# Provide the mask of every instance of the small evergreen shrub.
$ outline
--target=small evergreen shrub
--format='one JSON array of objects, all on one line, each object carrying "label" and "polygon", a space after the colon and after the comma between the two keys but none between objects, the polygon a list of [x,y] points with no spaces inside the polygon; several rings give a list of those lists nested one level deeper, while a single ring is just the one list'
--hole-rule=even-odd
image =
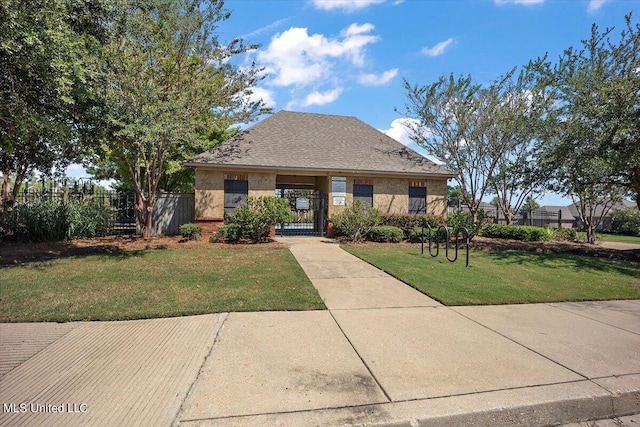
[{"label": "small evergreen shrub", "polygon": [[336,214],[331,217],[331,221],[337,232],[353,241],[358,241],[365,237],[371,228],[379,224],[381,216],[379,210],[370,207],[359,200],[355,200],[353,204],[344,208],[343,212]]},{"label": "small evergreen shrub", "polygon": [[554,229],[555,234],[554,238],[555,240],[566,241],[576,241],[578,236],[577,235],[577,231],[573,228],[561,228],[559,229]]},{"label": "small evergreen shrub", "polygon": [[402,242],[404,235],[402,229],[392,226],[373,226],[367,234],[367,239],[374,242],[397,243]]},{"label": "small evergreen shrub", "polygon": [[[429,237],[431,237],[431,242],[435,243],[437,241],[444,242],[446,238],[446,231],[440,228],[439,237],[438,239],[438,227],[434,227],[430,230],[428,227],[424,227],[424,241],[426,244],[429,240]],[[423,227],[414,227],[409,234],[407,240],[412,243],[421,243],[423,236]]]},{"label": "small evergreen shrub", "polygon": [[421,215],[399,214],[383,214],[380,218],[380,224],[382,225],[393,226],[402,229],[405,239],[409,239],[409,237],[412,233],[414,229],[420,227],[424,224],[428,224],[433,227],[437,227],[445,222],[443,217],[435,215]]},{"label": "small evergreen shrub", "polygon": [[232,223],[220,226],[219,226],[217,231],[216,238],[216,243],[219,239],[229,243],[237,243],[241,238],[243,234],[242,225]]},{"label": "small evergreen shrub", "polygon": [[199,240],[202,236],[202,226],[198,224],[192,223],[187,223],[180,225],[179,229],[181,236],[190,240]]},{"label": "small evergreen shrub", "polygon": [[553,239],[553,233],[544,228],[527,226],[503,225],[499,224],[491,224],[482,228],[482,236],[486,237],[517,240],[524,241],[547,241]]},{"label": "small evergreen shrub", "polygon": [[231,222],[240,226],[242,230],[242,234],[250,239],[254,242],[262,241],[267,239],[272,228],[278,223],[287,223],[292,221],[290,207],[288,200],[284,198],[279,198],[272,196],[253,197],[249,196],[246,204],[236,208],[234,215],[230,219]]}]

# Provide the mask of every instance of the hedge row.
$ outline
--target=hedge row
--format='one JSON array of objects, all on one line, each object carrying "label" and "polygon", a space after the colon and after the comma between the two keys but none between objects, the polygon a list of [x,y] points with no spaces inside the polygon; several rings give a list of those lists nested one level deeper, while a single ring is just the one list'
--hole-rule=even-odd
[{"label": "hedge row", "polygon": [[510,225],[493,224],[483,227],[480,232],[480,235],[484,237],[518,240],[523,241],[547,241],[554,238],[554,234],[553,230],[544,228],[529,226],[518,226]]}]

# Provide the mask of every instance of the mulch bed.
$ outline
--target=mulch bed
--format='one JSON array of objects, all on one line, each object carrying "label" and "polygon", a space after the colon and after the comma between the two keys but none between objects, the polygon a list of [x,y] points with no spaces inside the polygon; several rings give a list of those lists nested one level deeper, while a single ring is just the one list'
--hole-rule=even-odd
[{"label": "mulch bed", "polygon": [[[111,236],[93,239],[83,239],[71,241],[35,243],[20,243],[0,241],[0,266],[15,265],[29,262],[45,260],[63,257],[82,256],[105,253],[118,253],[130,251],[161,249],[191,248],[196,249],[240,249],[249,247],[253,248],[268,249],[285,248],[283,244],[274,241],[256,244],[245,243],[235,244],[211,243],[205,238],[197,241],[191,241],[178,236],[159,236],[146,240],[136,236]],[[496,251],[501,250],[522,250],[546,253],[563,253],[587,256],[640,262],[640,249],[629,249],[625,250],[608,248],[597,245],[588,245],[583,243],[565,242],[524,242],[520,241],[475,237],[470,245],[472,249]],[[352,245],[397,247],[419,247],[419,244],[405,243],[394,244],[382,243],[360,242],[362,243],[345,243]]]},{"label": "mulch bed", "polygon": [[82,239],[70,241],[33,243],[19,243],[7,241],[0,241],[0,266],[15,265],[27,262],[38,261],[64,257],[93,255],[98,254],[112,254],[130,251],[171,249],[218,249],[223,248],[227,249],[258,248],[273,249],[286,247],[282,244],[274,241],[266,243],[253,244],[249,243],[227,244],[221,243],[210,243],[205,237],[197,241],[184,239],[180,236],[160,236],[144,239],[138,236],[109,236],[92,239]]}]

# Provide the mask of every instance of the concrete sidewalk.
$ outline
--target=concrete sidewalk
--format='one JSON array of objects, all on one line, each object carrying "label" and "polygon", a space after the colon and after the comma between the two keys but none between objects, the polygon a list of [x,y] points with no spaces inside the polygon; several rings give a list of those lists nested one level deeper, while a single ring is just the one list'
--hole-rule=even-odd
[{"label": "concrete sidewalk", "polygon": [[0,324],[0,425],[119,425],[180,426],[433,425],[553,425],[640,413],[640,301],[627,301],[480,307],[445,307],[321,238],[283,239],[325,300],[328,311],[240,313],[138,321],[55,324]]}]

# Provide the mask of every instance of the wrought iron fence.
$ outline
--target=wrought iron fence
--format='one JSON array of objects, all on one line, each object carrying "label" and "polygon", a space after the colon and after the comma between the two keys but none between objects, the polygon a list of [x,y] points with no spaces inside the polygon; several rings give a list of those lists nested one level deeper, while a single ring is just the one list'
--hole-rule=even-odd
[{"label": "wrought iron fence", "polygon": [[15,205],[40,203],[50,201],[58,201],[62,202],[75,201],[80,201],[88,203],[94,203],[105,208],[108,213],[108,218],[105,225],[104,233],[110,235],[133,234],[137,233],[137,227],[135,213],[135,197],[134,193],[97,190],[92,186],[84,186],[86,187],[61,189],[61,188],[28,189],[22,192],[16,197]]},{"label": "wrought iron fence", "polygon": [[[46,201],[79,201],[95,203],[106,208],[109,214],[105,229],[105,234],[110,235],[136,234],[139,230],[135,212],[135,194],[131,192],[105,191],[90,185],[83,185],[64,189],[60,188],[27,189],[19,194],[15,201],[15,205],[27,203],[31,204]],[[157,195],[152,217],[153,235],[174,235],[179,234],[179,226],[185,223],[193,222],[195,215],[194,193],[165,193]]]},{"label": "wrought iron fence", "polygon": [[[540,209],[530,210],[522,209],[512,218],[511,225],[523,225],[541,227],[571,228],[574,224],[575,218],[562,214],[562,210],[550,210]],[[492,206],[482,206],[478,212],[485,222],[500,224],[506,224],[507,222],[503,213],[499,208]],[[469,212],[465,205],[458,207],[448,207],[448,214],[452,214],[461,211]]]}]

